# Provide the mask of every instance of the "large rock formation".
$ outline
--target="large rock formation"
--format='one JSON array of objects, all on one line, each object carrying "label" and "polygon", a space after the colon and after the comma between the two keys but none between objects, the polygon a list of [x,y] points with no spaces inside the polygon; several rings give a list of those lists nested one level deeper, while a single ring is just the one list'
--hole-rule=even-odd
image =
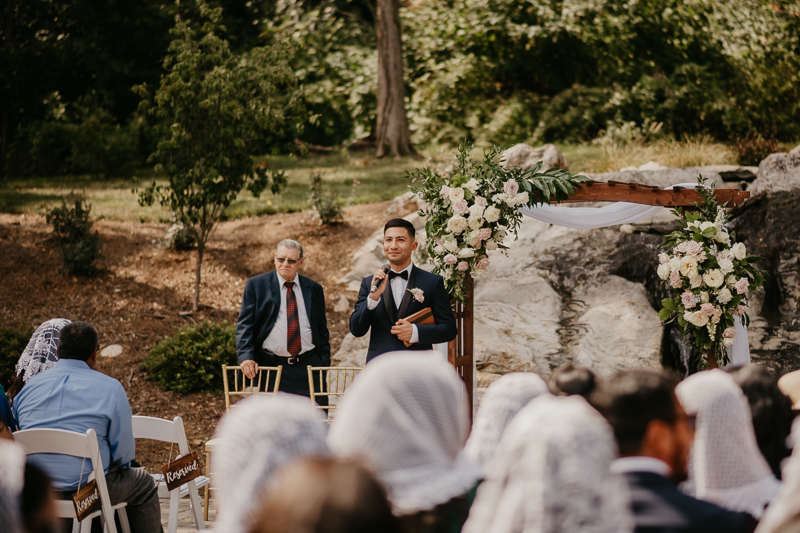
[{"label": "large rock formation", "polygon": [[789,191],[800,187],[800,151],[793,153],[794,149],[792,153],[779,153],[771,154],[761,162],[758,168],[757,178],[749,189],[753,195],[765,192],[774,193],[772,192]]},{"label": "large rock formation", "polygon": [[568,163],[557,147],[552,144],[546,144],[538,148],[534,148],[524,143],[520,143],[508,149],[503,156],[503,165],[517,167],[527,171],[541,161],[543,170],[551,168],[561,168],[567,170],[569,169]]}]

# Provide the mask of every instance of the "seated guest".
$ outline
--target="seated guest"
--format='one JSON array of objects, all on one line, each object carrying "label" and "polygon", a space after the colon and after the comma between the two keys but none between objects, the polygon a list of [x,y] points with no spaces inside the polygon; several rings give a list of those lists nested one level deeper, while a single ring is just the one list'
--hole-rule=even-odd
[{"label": "seated guest", "polygon": [[465,447],[466,455],[482,467],[485,474],[494,456],[498,445],[507,426],[518,412],[522,409],[534,398],[542,394],[548,394],[547,384],[536,374],[528,372],[517,372],[504,375],[490,385],[483,396],[473,426],[472,431]]},{"label": "seated guest", "polygon": [[574,366],[572,363],[566,363],[555,370],[548,380],[548,386],[551,393],[560,396],[577,395],[588,398],[596,386],[597,381],[596,376],[592,371],[586,368]]},{"label": "seated guest", "polygon": [[57,349],[59,341],[59,334],[62,328],[72,322],[68,319],[56,318],[44,322],[37,328],[20,356],[16,365],[16,375],[9,388],[8,397],[12,401],[26,383],[34,376],[54,366],[58,361]]},{"label": "seated guest", "polygon": [[340,457],[357,461],[367,467],[385,487],[395,515],[399,517],[402,532],[458,532],[466,519],[476,486],[481,475],[480,470],[462,451],[469,429],[469,420],[465,386],[452,367],[432,352],[389,352],[372,361],[355,380],[350,393],[344,397],[329,434],[329,443],[334,453]]},{"label": "seated guest", "polygon": [[12,429],[16,429],[16,424],[10,404],[4,395],[0,395],[0,436],[4,435],[5,431],[11,431]]},{"label": "seated guest", "polygon": [[274,396],[256,396],[239,401],[222,419],[215,433],[215,438],[219,440],[212,452],[211,465],[220,513],[214,529],[226,533],[243,533],[253,528],[259,503],[274,485],[277,471],[291,461],[299,458],[325,456],[330,455],[325,439],[326,427],[323,414],[312,406],[308,398],[286,393],[279,393]]},{"label": "seated guest", "polygon": [[780,489],[766,510],[758,525],[757,533],[795,533],[800,530],[800,499],[798,495],[800,491],[800,446],[796,445],[800,442],[800,418],[794,422],[790,438],[793,444],[793,452],[783,468],[783,479]]},{"label": "seated guest", "polygon": [[695,438],[689,458],[688,479],[680,486],[688,494],[717,504],[730,510],[746,512],[758,519],[777,491],[780,485],[760,451],[756,442],[750,410],[746,397],[730,375],[721,370],[715,369],[695,374],[687,378],[676,387],[676,394],[683,408],[691,415],[696,415],[696,429]]},{"label": "seated guest", "polygon": [[[145,533],[162,531],[157,487],[152,477],[142,468],[133,468],[129,465],[135,454],[135,443],[132,431],[132,413],[125,390],[118,381],[93,370],[98,357],[98,336],[94,327],[84,322],[74,322],[63,327],[60,332],[58,348],[58,362],[50,369],[31,378],[15,399],[13,407],[21,430],[42,428],[59,429],[83,433],[91,428],[96,432],[111,503],[127,502],[127,513],[132,533]],[[81,458],[49,454],[35,454],[29,460],[49,475],[56,490],[66,492],[77,491],[82,468],[85,476],[86,469]]]},{"label": "seated guest", "polygon": [[786,446],[786,439],[790,434],[794,417],[791,400],[779,389],[776,376],[765,367],[755,364],[751,364],[734,369],[731,374],[746,396],[750,407],[754,431],[759,448],[766,459],[774,475],[779,479],[781,478],[781,462],[791,454],[791,450]]},{"label": "seated guest", "polygon": [[464,533],[512,533],[531,532],[554,533],[620,533],[633,531],[633,523],[624,479],[608,471],[617,454],[612,430],[604,418],[580,396],[558,397],[548,395],[533,399],[510,423],[501,441],[494,461],[486,479],[479,488],[476,499],[464,528]]},{"label": "seated guest", "polygon": [[281,469],[276,476],[275,484],[279,489],[267,493],[250,533],[399,533],[397,519],[393,516],[384,489],[366,469],[354,463],[327,458],[309,458],[295,461]]},{"label": "seated guest", "polygon": [[695,532],[700,533],[731,533],[751,531],[755,523],[748,515],[727,510],[712,503],[696,499],[679,491],[675,484],[686,479],[689,453],[694,434],[693,426],[694,418],[687,415],[675,396],[676,381],[656,372],[639,370],[619,374],[605,381],[592,397],[593,404],[608,420],[614,429],[621,457],[612,464],[611,471],[624,475],[628,482],[637,533]]}]

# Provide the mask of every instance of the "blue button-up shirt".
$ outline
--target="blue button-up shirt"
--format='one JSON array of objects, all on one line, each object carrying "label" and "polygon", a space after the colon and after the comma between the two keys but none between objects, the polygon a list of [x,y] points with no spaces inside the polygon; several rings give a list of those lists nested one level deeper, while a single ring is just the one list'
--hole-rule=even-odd
[{"label": "blue button-up shirt", "polygon": [[[125,390],[118,381],[92,369],[83,361],[62,358],[55,366],[35,376],[28,381],[15,399],[13,408],[21,430],[43,428],[60,429],[84,433],[91,427],[96,432],[103,465],[106,472],[113,466],[127,467],[135,455],[135,442],[132,430],[132,413]],[[29,457],[30,461],[48,474],[57,490],[68,491],[77,490],[83,462],[81,458],[50,454],[36,454]],[[91,470],[91,458],[87,457],[82,483],[86,483],[87,472]]]}]

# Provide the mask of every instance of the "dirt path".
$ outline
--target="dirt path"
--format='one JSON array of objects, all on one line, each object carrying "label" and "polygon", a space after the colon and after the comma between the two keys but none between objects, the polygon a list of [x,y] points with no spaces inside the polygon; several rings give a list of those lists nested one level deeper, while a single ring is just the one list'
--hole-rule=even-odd
[{"label": "dirt path", "polygon": [[[125,348],[121,357],[100,360],[97,369],[119,380],[126,389],[134,413],[169,418],[180,415],[184,420],[190,445],[198,448],[211,436],[225,406],[221,394],[183,394],[161,391],[155,384],[146,380],[138,365],[158,341],[173,334],[178,327],[204,319],[235,324],[246,279],[270,269],[275,245],[283,238],[298,239],[305,247],[306,264],[302,273],[324,285],[332,349],[335,353],[346,331],[349,312],[337,313],[332,310],[344,291],[337,281],[349,266],[351,255],[385,220],[384,212],[389,202],[352,206],[344,225],[331,227],[320,226],[305,213],[246,218],[221,224],[209,243],[202,273],[201,310],[192,318],[179,317],[179,312],[191,309],[195,264],[194,252],[178,252],[162,246],[167,225],[100,220],[95,225],[104,245],[97,278],[79,278],[63,274],[57,252],[49,238],[50,229],[41,216],[0,214],[0,325],[9,326],[25,323],[35,327],[45,320],[58,317],[91,322],[99,331],[101,347],[117,343]],[[160,471],[160,465],[166,462],[168,447],[144,441],[137,444],[137,459],[152,471]],[[348,294],[352,306],[355,295]]]}]

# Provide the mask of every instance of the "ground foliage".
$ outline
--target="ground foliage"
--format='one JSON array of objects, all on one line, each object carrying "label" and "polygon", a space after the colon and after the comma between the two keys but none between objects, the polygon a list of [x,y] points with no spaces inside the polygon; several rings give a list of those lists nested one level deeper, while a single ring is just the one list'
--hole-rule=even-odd
[{"label": "ground foliage", "polygon": [[62,204],[47,211],[46,220],[53,228],[53,238],[56,243],[65,271],[74,274],[90,276],[97,273],[96,261],[100,258],[102,245],[99,236],[92,232],[93,221],[91,217],[91,207],[80,195],[70,195],[62,200]]}]

